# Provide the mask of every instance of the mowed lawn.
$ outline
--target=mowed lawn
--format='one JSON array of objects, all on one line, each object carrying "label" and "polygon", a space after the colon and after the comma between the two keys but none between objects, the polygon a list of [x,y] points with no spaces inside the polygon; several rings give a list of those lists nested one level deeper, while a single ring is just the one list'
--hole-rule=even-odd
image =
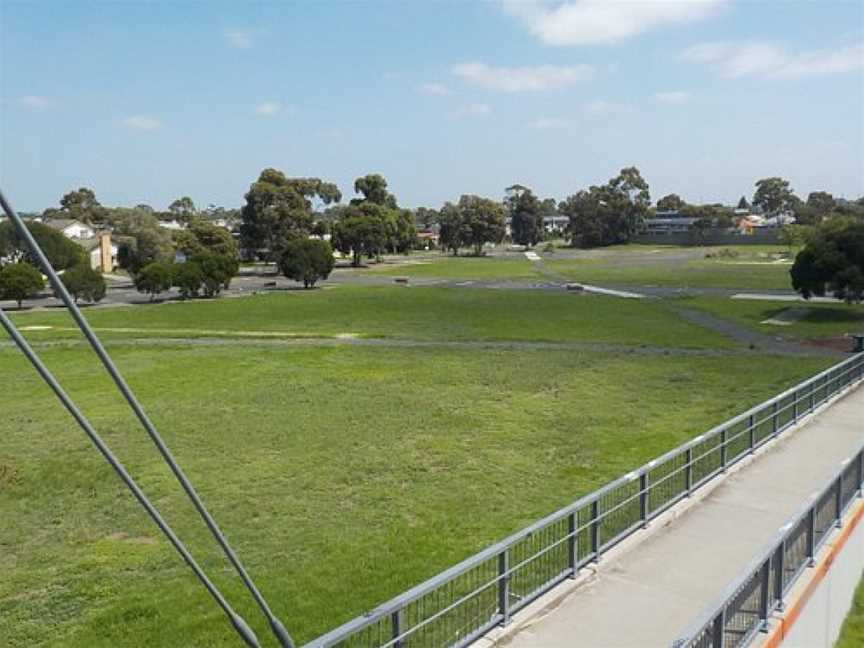
[{"label": "mowed lawn", "polygon": [[409,257],[395,265],[386,264],[365,270],[378,275],[472,280],[508,279],[521,280],[543,280],[542,274],[536,270],[534,264],[521,254],[515,254],[504,256],[455,256],[443,254],[439,257],[433,257],[420,260],[413,260]]},{"label": "mowed lawn", "polygon": [[[789,302],[779,301],[745,300],[705,297],[695,297],[686,301],[687,304],[762,332],[780,336],[799,339],[804,338],[836,337],[854,333],[864,333],[864,305],[850,305],[843,303]],[[787,325],[765,324],[766,320],[783,317],[791,311],[802,316],[793,315]]]},{"label": "mowed lawn", "polygon": [[[343,285],[322,290],[296,291],[209,301],[87,309],[86,316],[106,338],[160,336],[172,337],[259,336],[335,337],[342,336],[428,340],[465,340],[577,342],[712,348],[732,346],[728,339],[680,319],[658,300],[635,301],[551,291],[349,286]],[[59,310],[15,313],[15,322],[22,327],[53,326],[54,330],[29,332],[35,338],[73,336],[71,317]]]},{"label": "mowed lawn", "polygon": [[840,636],[834,648],[860,648],[864,643],[864,580],[862,580],[856,591],[852,606],[844,622]]},{"label": "mowed lawn", "polygon": [[[369,609],[562,505],[826,366],[822,359],[733,356],[718,358],[526,350],[464,350],[433,348],[247,346],[215,343],[149,345],[146,341],[109,345],[116,360],[281,617],[301,643]],[[239,643],[218,609],[18,353],[6,345],[0,349],[0,520],[0,636],[5,647],[229,647]],[[267,641],[265,626],[148,440],[82,347],[48,346],[42,354],[237,607]],[[184,309],[235,308],[243,299],[153,310],[181,317]],[[139,310],[104,310],[105,318]]]},{"label": "mowed lawn", "polygon": [[573,280],[586,283],[639,286],[747,289],[751,290],[786,289],[791,290],[791,280],[789,274],[791,265],[764,260],[717,258],[676,261],[654,260],[642,262],[624,262],[620,259],[551,259],[547,257],[544,261],[549,269]]}]

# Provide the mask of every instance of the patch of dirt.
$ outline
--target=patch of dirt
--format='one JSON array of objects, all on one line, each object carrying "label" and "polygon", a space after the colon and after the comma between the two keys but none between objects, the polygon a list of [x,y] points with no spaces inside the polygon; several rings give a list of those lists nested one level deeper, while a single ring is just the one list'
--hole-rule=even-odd
[{"label": "patch of dirt", "polygon": [[5,486],[15,485],[21,481],[22,477],[19,469],[13,465],[8,463],[0,463],[0,491]]},{"label": "patch of dirt", "polygon": [[802,340],[802,344],[822,349],[829,349],[834,351],[851,353],[853,349],[854,341],[850,338],[843,336],[823,338],[810,338]]},{"label": "patch of dirt", "polygon": [[157,539],[147,536],[130,537],[127,533],[120,531],[111,534],[106,537],[108,540],[123,542],[130,544],[151,545],[157,544]]}]

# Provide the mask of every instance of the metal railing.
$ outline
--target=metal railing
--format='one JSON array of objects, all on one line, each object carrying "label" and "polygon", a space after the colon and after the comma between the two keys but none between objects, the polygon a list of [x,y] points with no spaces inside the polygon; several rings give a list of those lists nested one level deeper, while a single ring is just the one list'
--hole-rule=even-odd
[{"label": "metal railing", "polygon": [[847,460],[822,491],[790,522],[782,527],[765,551],[761,553],[727,589],[720,598],[722,602],[712,607],[672,644],[672,648],[743,648],[749,645],[761,630],[766,630],[770,613],[782,608],[784,597],[807,568],[815,565],[815,558],[820,548],[830,535],[832,527],[841,528],[843,515],[857,496],[861,497],[864,484],[864,445],[852,458]]},{"label": "metal railing", "polygon": [[[564,580],[575,577],[584,565],[598,561],[604,553],[737,462],[796,423],[803,416],[864,377],[864,354],[857,354],[737,416],[473,556],[373,610],[310,642],[305,648],[434,648],[466,646],[496,626],[507,625],[512,615]],[[749,598],[743,597],[741,608],[745,609]],[[820,530],[823,518],[818,517],[817,526]]]}]

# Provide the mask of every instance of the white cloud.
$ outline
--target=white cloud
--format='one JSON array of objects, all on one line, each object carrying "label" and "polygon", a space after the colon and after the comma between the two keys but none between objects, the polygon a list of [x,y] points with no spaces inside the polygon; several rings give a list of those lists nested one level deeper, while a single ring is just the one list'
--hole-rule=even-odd
[{"label": "white cloud", "polygon": [[283,107],[281,103],[273,101],[266,101],[257,105],[254,110],[254,113],[261,116],[273,116],[282,111]]},{"label": "white cloud", "polygon": [[463,106],[451,113],[454,117],[478,117],[487,115],[492,112],[492,108],[488,104],[482,103],[471,103]]},{"label": "white cloud", "polygon": [[453,66],[452,73],[467,82],[490,90],[504,92],[526,92],[560,88],[593,78],[595,71],[592,66],[583,64],[568,66],[547,65],[514,67],[497,67],[478,62],[470,62]]},{"label": "white cloud", "polygon": [[680,104],[687,103],[691,98],[691,93],[684,91],[667,91],[665,92],[658,92],[654,94],[654,98],[661,103],[674,104]]},{"label": "white cloud", "polygon": [[253,43],[253,37],[251,32],[242,30],[225,30],[224,36],[230,46],[237,49],[247,49],[252,47]]},{"label": "white cloud", "polygon": [[559,118],[539,118],[530,124],[531,127],[538,130],[547,130],[565,127],[568,123],[564,120]]},{"label": "white cloud", "polygon": [[162,125],[161,121],[153,117],[142,115],[134,115],[123,120],[123,124],[128,127],[134,129],[148,131],[158,130]]},{"label": "white cloud", "polygon": [[526,2],[522,0],[501,0],[505,10],[525,23],[533,34],[546,44],[556,46],[612,44],[657,28],[685,24],[710,17],[726,4],[728,0],[644,0],[627,2],[608,0],[577,0],[566,2]]},{"label": "white cloud", "polygon": [[864,42],[837,48],[792,52],[779,45],[769,42],[754,41],[745,43],[712,42],[698,44],[687,49],[683,54],[683,60],[713,64],[724,78],[752,77],[766,79],[797,79],[821,77],[864,69]]},{"label": "white cloud", "polygon": [[587,114],[596,115],[621,114],[634,112],[633,108],[626,104],[601,100],[594,100],[583,105],[583,109]]},{"label": "white cloud", "polygon": [[32,95],[28,95],[20,98],[18,103],[25,108],[38,110],[46,108],[50,105],[50,101],[44,97]]},{"label": "white cloud", "polygon": [[421,94],[429,96],[445,96],[451,94],[449,87],[442,83],[432,82],[428,83],[424,83],[417,87],[417,91]]}]

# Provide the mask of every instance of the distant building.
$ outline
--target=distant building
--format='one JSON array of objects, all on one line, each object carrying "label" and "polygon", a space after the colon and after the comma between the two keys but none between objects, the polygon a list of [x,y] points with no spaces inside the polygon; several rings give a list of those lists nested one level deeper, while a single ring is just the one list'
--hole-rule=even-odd
[{"label": "distant building", "polygon": [[103,232],[92,238],[80,239],[75,241],[84,248],[88,255],[90,267],[103,273],[110,273],[117,269],[118,265],[118,259],[119,247],[112,239],[111,234],[107,232]]},{"label": "distant building", "polygon": [[97,234],[95,229],[75,219],[48,219],[44,224],[60,232],[68,238],[75,240],[91,239],[96,238]]},{"label": "distant building", "polygon": [[547,233],[558,232],[563,232],[569,224],[569,217],[559,214],[553,214],[555,215],[543,216],[543,228]]},{"label": "distant building", "polygon": [[661,210],[656,212],[654,218],[645,219],[644,224],[644,232],[647,234],[669,234],[683,232],[689,232],[693,223],[698,219],[694,217],[685,216],[678,210]]},{"label": "distant building", "polygon": [[178,230],[182,230],[186,229],[186,225],[175,219],[171,220],[160,220],[158,224],[161,228],[174,231]]}]

